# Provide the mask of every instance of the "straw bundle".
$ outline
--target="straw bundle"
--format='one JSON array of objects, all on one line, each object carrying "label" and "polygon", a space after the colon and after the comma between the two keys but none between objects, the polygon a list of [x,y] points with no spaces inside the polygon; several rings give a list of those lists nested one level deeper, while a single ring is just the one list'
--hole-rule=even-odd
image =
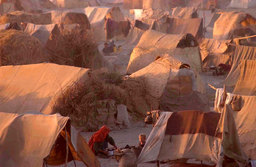
[{"label": "straw bundle", "polygon": [[53,63],[65,65],[70,65],[80,67],[90,68],[94,69],[101,68],[104,64],[103,58],[98,51],[97,46],[97,45],[89,31],[83,30],[82,30],[78,28],[70,31],[63,32],[63,34],[54,45],[56,46],[51,45],[51,48],[47,48],[48,51],[50,55],[50,61]]},{"label": "straw bundle", "polygon": [[[144,118],[144,114],[150,109],[150,103],[152,102],[148,95],[146,91],[145,84],[143,79],[133,79],[123,80],[119,74],[115,73],[111,73],[101,70],[97,70],[93,71],[89,74],[90,79],[82,83],[73,85],[65,91],[61,97],[57,101],[53,108],[53,112],[58,112],[62,115],[70,117],[74,126],[83,127],[85,131],[94,131],[103,125],[110,123],[114,124],[114,115],[116,112],[116,105],[121,104],[127,105],[128,110],[133,116],[137,117]],[[113,117],[112,122],[109,122],[109,117]]]},{"label": "straw bundle", "polygon": [[14,30],[2,30],[4,31],[0,31],[0,59],[1,65],[16,65],[29,64],[33,64],[42,62],[47,61],[47,58],[44,53],[43,50],[42,46],[39,40],[23,32]]}]

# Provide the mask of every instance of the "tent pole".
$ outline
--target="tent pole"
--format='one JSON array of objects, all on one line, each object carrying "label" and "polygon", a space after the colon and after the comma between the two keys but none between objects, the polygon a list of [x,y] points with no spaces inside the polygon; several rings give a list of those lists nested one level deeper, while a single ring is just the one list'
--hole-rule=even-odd
[{"label": "tent pole", "polygon": [[157,162],[157,167],[160,167],[160,163],[158,159]]}]

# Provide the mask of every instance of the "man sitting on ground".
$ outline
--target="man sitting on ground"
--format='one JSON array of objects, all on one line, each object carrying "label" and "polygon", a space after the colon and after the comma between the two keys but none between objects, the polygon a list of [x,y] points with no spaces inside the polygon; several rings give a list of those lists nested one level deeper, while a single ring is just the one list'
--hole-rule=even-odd
[{"label": "man sitting on ground", "polygon": [[98,131],[93,134],[89,141],[89,146],[95,154],[96,155],[103,155],[103,157],[108,157],[108,153],[107,149],[108,147],[108,143],[112,145],[116,150],[117,148],[117,147],[113,138],[109,135],[110,129],[105,125],[98,130]]}]

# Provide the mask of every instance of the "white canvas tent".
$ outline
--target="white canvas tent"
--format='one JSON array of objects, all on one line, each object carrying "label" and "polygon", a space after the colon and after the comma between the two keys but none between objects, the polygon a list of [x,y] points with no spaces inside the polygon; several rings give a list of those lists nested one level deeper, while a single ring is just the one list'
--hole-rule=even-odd
[{"label": "white canvas tent", "polygon": [[228,7],[231,8],[252,8],[256,7],[256,0],[231,0],[231,1]]},{"label": "white canvas tent", "polygon": [[0,165],[3,166],[14,167],[18,166],[23,167],[33,167],[38,166],[38,167],[43,165],[43,159],[49,155],[52,148],[57,138],[61,131],[65,126],[69,118],[67,117],[63,117],[58,114],[51,115],[37,114],[25,114],[7,113],[3,112],[6,110],[1,109],[0,116],[0,136],[1,140],[0,143]]},{"label": "white canvas tent", "polygon": [[55,4],[57,7],[64,8],[84,8],[90,6],[99,6],[98,0],[51,0],[51,2]]},{"label": "white canvas tent", "polygon": [[48,165],[60,165],[65,163],[66,147],[68,143],[70,155],[68,161],[75,160],[83,161],[87,166],[98,167],[100,166],[98,161],[93,154],[85,140],[80,133],[75,130],[68,121],[69,117],[63,117],[53,112],[52,107],[55,103],[57,99],[67,87],[85,80],[88,76],[88,69],[81,68],[47,63],[37,64],[13,66],[4,66],[0,67],[0,77],[2,78],[0,82],[0,126],[0,149],[0,166],[7,166],[14,167],[19,166],[23,167],[27,166],[32,167],[37,166],[41,166],[45,157]]},{"label": "white canvas tent", "polygon": [[41,63],[43,64],[38,64],[15,66],[4,66],[0,67],[0,75],[1,79],[0,84],[0,95],[1,99],[0,108],[3,112],[18,113],[32,112],[37,111],[46,114],[52,114],[52,106],[54,103],[56,98],[61,95],[62,92],[65,88],[74,83],[87,78],[88,69],[81,68],[69,66],[59,65],[47,63]]},{"label": "white canvas tent", "polygon": [[203,98],[202,94],[205,93],[205,86],[201,80],[199,75],[195,72],[193,72],[193,66],[191,70],[185,69],[179,69],[182,64],[189,64],[189,61],[184,59],[179,59],[178,57],[174,57],[166,55],[161,58],[159,58],[147,66],[130,75],[130,79],[137,78],[142,78],[145,82],[145,86],[149,95],[154,99],[154,103],[151,104],[153,108],[159,108],[166,111],[178,111],[188,109],[207,111],[209,110],[208,102]]},{"label": "white canvas tent", "polygon": [[[200,55],[198,46],[196,46],[196,41],[193,37],[189,35],[177,34],[167,34],[159,32],[153,30],[149,30],[144,33],[140,39],[139,43],[137,45],[133,50],[131,54],[129,63],[127,69],[127,74],[131,74],[145,67],[155,60],[157,56],[160,56],[165,54],[169,54],[171,55],[189,60],[191,66],[194,70],[198,72],[201,71],[201,57]],[[187,47],[186,44],[190,44]]]},{"label": "white canvas tent", "polygon": [[[192,110],[187,111],[173,112],[161,112],[160,117],[150,134],[140,154],[137,162],[140,163],[158,160],[162,161],[184,159],[195,159],[220,165],[221,157],[221,145],[223,148],[223,154],[239,162],[244,166],[247,162],[247,158],[241,149],[240,143],[239,143],[233,117],[231,113],[227,110],[222,114],[211,112],[204,112]],[[218,134],[222,134],[222,137],[219,137]]]},{"label": "white canvas tent", "polygon": [[75,9],[71,10],[72,12],[77,13],[84,13],[88,18],[91,25],[91,28],[92,30],[96,41],[103,41],[106,39],[105,28],[104,30],[105,24],[105,19],[110,18],[115,21],[117,22],[122,21],[124,21],[124,16],[119,7],[105,7],[101,6],[99,7],[89,7],[82,9]]}]

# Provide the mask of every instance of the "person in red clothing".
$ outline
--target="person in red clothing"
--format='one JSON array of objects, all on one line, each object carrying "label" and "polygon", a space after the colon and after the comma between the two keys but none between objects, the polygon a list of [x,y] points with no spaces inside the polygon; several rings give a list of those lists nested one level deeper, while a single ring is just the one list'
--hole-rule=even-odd
[{"label": "person in red clothing", "polygon": [[109,135],[110,129],[105,125],[98,130],[98,131],[93,134],[89,141],[89,146],[95,154],[96,155],[102,154],[100,155],[108,156],[108,153],[107,149],[108,147],[108,143],[112,145],[116,150],[117,148],[117,147],[113,138]]}]

